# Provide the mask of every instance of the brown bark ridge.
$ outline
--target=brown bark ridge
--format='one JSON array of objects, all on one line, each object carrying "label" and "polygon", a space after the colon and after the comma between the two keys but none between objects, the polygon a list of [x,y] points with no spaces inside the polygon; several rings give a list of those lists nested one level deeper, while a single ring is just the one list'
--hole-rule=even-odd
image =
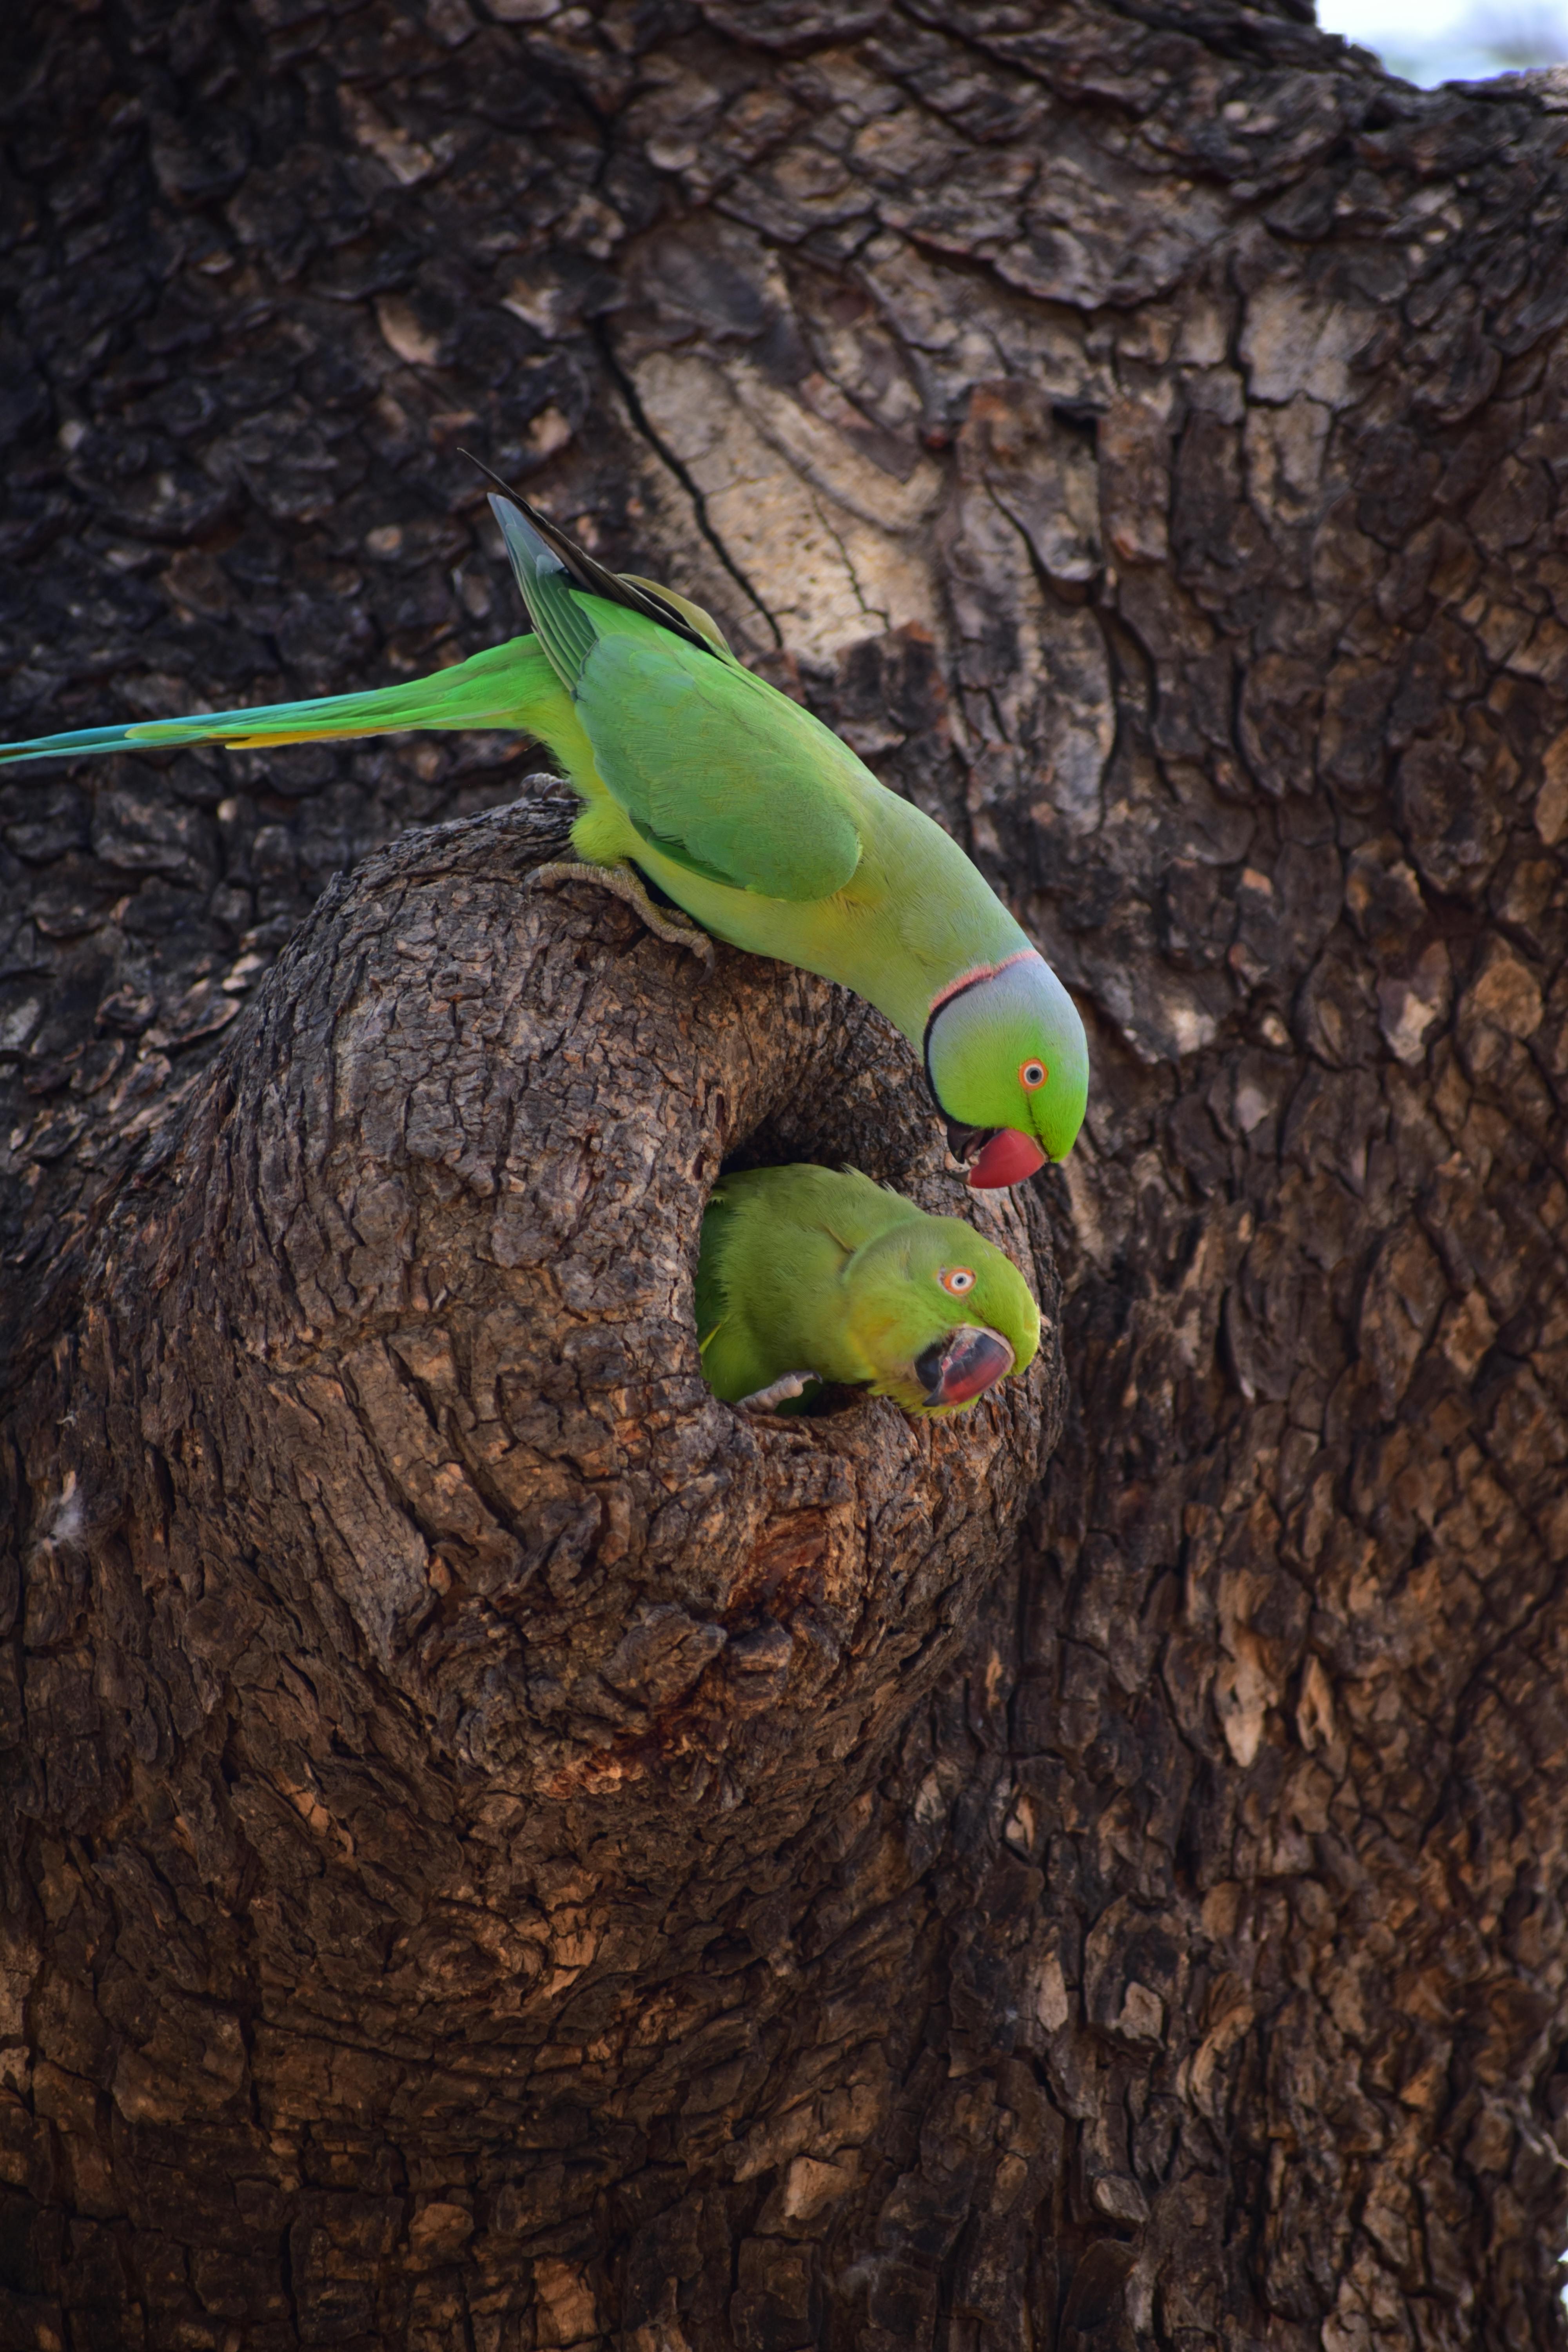
[{"label": "brown bark ridge", "polygon": [[476,444],[615,562],[675,579],[979,858],[1080,996],[1096,1064],[1086,1138],[997,1228],[1059,1270],[1068,1423],[1051,1463],[1057,1363],[956,1431],[915,1430],[884,1406],[768,1431],[704,1398],[689,1317],[697,1211],[721,1155],[849,1154],[933,1201],[953,1195],[909,1058],[879,1022],[814,982],[723,954],[710,977],[600,892],[527,887],[564,814],[518,745],[482,739],[104,763],[0,787],[12,1555],[4,1609],[5,1948],[0,1977],[0,2342],[15,2346],[936,2352],[1436,2352],[1561,2345],[1568,2098],[1565,950],[1568,95],[1551,75],[1419,94],[1300,18],[1233,0],[426,0],[425,7],[106,4],[13,16],[2,89],[7,734],[403,677],[508,634],[515,604],[459,442]]}]

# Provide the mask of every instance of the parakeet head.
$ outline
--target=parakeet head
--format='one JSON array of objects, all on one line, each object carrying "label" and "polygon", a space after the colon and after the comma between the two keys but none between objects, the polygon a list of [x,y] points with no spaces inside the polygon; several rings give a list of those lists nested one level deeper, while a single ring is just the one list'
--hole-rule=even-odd
[{"label": "parakeet head", "polygon": [[1020,1181],[1046,1161],[1065,1158],[1082,1125],[1088,1092],[1088,1048],[1081,1020],[1065,989],[1036,950],[1025,949],[1000,965],[960,981],[937,1000],[927,1022],[924,1046],[928,1080],[949,1125],[955,1153],[971,1160],[970,1186],[994,1190]]},{"label": "parakeet head", "polygon": [[1021,1275],[1004,1253],[960,1220],[922,1216],[897,1225],[855,1250],[839,1278],[848,1295],[847,1326],[858,1349],[875,1370],[871,1389],[914,1412],[962,1411],[1003,1377],[1026,1369],[1039,1346],[1039,1311]]}]

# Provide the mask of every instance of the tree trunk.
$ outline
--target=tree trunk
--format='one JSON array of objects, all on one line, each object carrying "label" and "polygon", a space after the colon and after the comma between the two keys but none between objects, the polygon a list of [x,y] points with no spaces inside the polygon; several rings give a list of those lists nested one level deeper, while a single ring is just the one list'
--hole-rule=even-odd
[{"label": "tree trunk", "polygon": [[4,31],[5,734],[342,688],[430,668],[515,632],[518,610],[468,445],[620,565],[670,578],[973,852],[1079,995],[1094,1055],[1089,1125],[1065,1170],[971,1212],[1035,1271],[1049,1324],[1038,1370],[956,1424],[917,1428],[884,1403],[773,1428],[707,1396],[689,1305],[700,1206],[722,1160],[849,1159],[933,1206],[961,1198],[912,1056],[878,1015],[823,982],[721,949],[710,969],[591,885],[537,886],[569,803],[510,739],[436,739],[82,764],[0,787],[8,1528],[0,1578],[0,2347],[901,2352],[1436,2352],[1568,2345],[1556,2284],[1568,2152],[1568,654],[1565,101],[1552,76],[1414,93],[1281,5],[891,0],[448,0],[316,12],[310,0],[87,0]]}]

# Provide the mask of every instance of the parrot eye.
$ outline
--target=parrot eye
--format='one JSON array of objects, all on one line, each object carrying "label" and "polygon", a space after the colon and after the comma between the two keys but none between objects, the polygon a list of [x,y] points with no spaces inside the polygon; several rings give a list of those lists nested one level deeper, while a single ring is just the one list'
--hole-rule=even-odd
[{"label": "parrot eye", "polygon": [[973,1288],[976,1277],[973,1270],[965,1266],[942,1270],[939,1276],[942,1286],[952,1296],[962,1297]]},{"label": "parrot eye", "polygon": [[1036,1091],[1047,1082],[1048,1075],[1046,1066],[1037,1058],[1030,1058],[1020,1064],[1018,1073],[1019,1081],[1026,1090]]}]

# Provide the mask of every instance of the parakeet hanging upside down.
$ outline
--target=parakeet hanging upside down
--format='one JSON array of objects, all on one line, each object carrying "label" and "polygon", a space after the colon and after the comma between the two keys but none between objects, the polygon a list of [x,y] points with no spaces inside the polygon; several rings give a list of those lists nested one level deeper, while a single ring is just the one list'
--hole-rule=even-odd
[{"label": "parakeet hanging upside down", "polygon": [[857,1171],[798,1165],[752,1170],[721,1179],[704,1215],[696,1289],[699,1336],[708,1383],[721,1400],[797,1411],[818,1382],[861,1385],[915,1413],[962,1410],[1008,1373],[1024,1371],[1038,1349],[1039,1311],[1018,1269],[1002,1251],[960,1220],[930,1215]]},{"label": "parakeet hanging upside down", "polygon": [[973,1187],[1008,1186],[1068,1152],[1083,1120],[1089,1082],[1085,1032],[1067,992],[958,845],[921,812],[884,787],[828,728],[737,661],[711,617],[675,592],[608,571],[522,500],[490,499],[536,632],[410,684],[311,701],[95,729],[0,747],[0,762],[208,742],[253,747],[411,730],[518,730],[544,743],[584,803],[572,833],[576,854],[595,871],[638,869],[709,934],[844,983],[886,1013],[916,1048]]}]

